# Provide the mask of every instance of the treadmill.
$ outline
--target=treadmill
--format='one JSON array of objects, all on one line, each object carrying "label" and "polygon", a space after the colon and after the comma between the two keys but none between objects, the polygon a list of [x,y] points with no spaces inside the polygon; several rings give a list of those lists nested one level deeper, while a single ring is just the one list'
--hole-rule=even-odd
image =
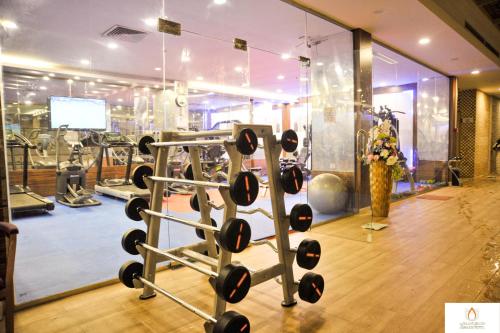
[{"label": "treadmill", "polygon": [[20,134],[16,133],[13,133],[7,137],[7,148],[11,150],[12,169],[16,170],[16,164],[14,152],[14,149],[19,148],[23,149],[23,176],[22,185],[11,185],[9,189],[9,195],[12,214],[25,213],[46,212],[54,209],[54,202],[33,192],[28,186],[28,163],[29,149],[36,149],[36,146],[31,143],[27,138]]},{"label": "treadmill", "polygon": [[[140,189],[134,185],[130,179],[131,167],[133,159],[134,150],[137,146],[136,142],[126,136],[120,134],[115,132],[104,132],[99,134],[99,142],[94,142],[99,148],[96,160],[97,174],[96,179],[95,192],[99,194],[114,197],[119,199],[128,200],[132,198],[139,197],[149,200],[150,196],[150,191],[147,189]],[[110,148],[122,148],[127,152],[126,161],[118,164],[126,164],[126,171],[124,179],[107,179],[103,178],[103,164],[104,156],[106,153],[107,164],[110,165],[110,156],[109,154]],[[115,161],[115,156],[112,156],[112,160]]]}]

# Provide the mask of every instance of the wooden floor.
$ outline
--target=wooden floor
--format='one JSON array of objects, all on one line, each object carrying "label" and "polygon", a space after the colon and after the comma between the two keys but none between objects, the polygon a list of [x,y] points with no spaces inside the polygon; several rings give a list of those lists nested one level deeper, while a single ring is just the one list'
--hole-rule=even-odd
[{"label": "wooden floor", "polygon": [[[231,308],[249,317],[254,332],[442,332],[444,324],[444,302],[456,302],[489,301],[485,294],[490,273],[483,257],[488,242],[490,251],[495,241],[500,241],[500,182],[485,180],[461,188],[451,187],[432,192],[427,199],[412,198],[393,204],[389,220],[390,227],[374,233],[372,243],[365,242],[368,234],[359,227],[370,219],[366,213],[315,228],[311,233],[292,235],[292,243],[297,244],[304,237],[318,239],[322,245],[323,255],[319,265],[314,271],[322,274],[326,282],[324,296],[316,305],[300,301],[294,308],[281,308],[281,287],[272,280],[251,289],[246,299]],[[117,284],[16,313],[16,332],[203,332],[201,319],[160,295],[153,299],[141,302],[138,298],[140,292]],[[208,312],[212,305],[212,296],[205,277],[186,268],[160,273],[156,282]],[[251,247],[236,258],[252,268],[259,268],[274,262],[276,256],[268,247]],[[296,276],[300,277],[305,271],[297,269]]]}]

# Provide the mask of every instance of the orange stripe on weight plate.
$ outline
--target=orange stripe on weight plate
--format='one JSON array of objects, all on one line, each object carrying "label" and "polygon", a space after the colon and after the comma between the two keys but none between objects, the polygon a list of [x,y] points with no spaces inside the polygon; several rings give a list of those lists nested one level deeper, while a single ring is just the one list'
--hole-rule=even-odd
[{"label": "orange stripe on weight plate", "polygon": [[239,234],[238,235],[236,247],[236,248],[238,251],[240,247],[241,237],[241,233]]},{"label": "orange stripe on weight plate", "polygon": [[312,283],[312,285],[319,297],[320,296],[321,298],[321,294],[322,295],[320,290],[319,290],[315,284],[316,283]]},{"label": "orange stripe on weight plate", "polygon": [[307,253],[306,256],[307,257],[321,257],[317,254],[311,253]]},{"label": "orange stripe on weight plate", "polygon": [[237,288],[239,288],[246,278],[248,274],[249,273],[245,273],[240,279],[237,285]]},{"label": "orange stripe on weight plate", "polygon": [[248,324],[246,322],[245,324],[240,330],[240,332],[242,332],[247,328]]}]

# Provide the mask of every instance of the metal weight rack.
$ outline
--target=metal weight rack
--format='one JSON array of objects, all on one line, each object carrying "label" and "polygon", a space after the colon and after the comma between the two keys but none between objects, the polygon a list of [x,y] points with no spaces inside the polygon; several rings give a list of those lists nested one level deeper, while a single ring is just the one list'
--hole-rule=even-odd
[{"label": "metal weight rack", "polygon": [[[193,132],[162,132],[160,142],[149,139],[139,143],[139,149],[150,151],[155,158],[154,170],[148,170],[142,166],[135,170],[133,176],[134,184],[139,187],[146,187],[152,192],[150,205],[141,198],[135,198],[127,203],[126,212],[131,219],[146,221],[147,233],[130,232],[123,237],[122,244],[129,253],[140,254],[144,257],[144,265],[130,262],[125,264],[120,271],[120,280],[130,287],[143,288],[141,300],[155,296],[155,291],[168,297],[205,319],[205,329],[207,333],[230,332],[234,329],[243,332],[249,332],[250,324],[246,318],[232,311],[226,312],[226,302],[235,303],[227,296],[235,293],[244,280],[248,285],[246,290],[239,291],[241,300],[250,287],[281,276],[283,295],[282,306],[292,306],[297,303],[293,295],[298,292],[303,300],[314,303],[321,297],[324,286],[323,278],[319,274],[306,273],[298,283],[294,280],[293,263],[296,256],[299,266],[310,269],[317,265],[321,252],[318,242],[310,240],[303,241],[297,249],[291,249],[288,234],[289,228],[299,231],[307,231],[312,223],[312,211],[307,204],[296,204],[288,216],[285,205],[285,192],[293,194],[299,192],[303,181],[300,168],[292,167],[282,173],[280,169],[280,156],[283,149],[289,152],[296,150],[298,139],[294,131],[285,131],[279,141],[273,133],[271,125],[257,125],[235,124],[232,130]],[[206,314],[155,285],[156,264],[166,260],[173,260],[210,276],[210,281],[216,292],[212,315]],[[269,244],[278,255],[278,262],[268,268],[253,271],[232,263],[232,253],[242,251],[249,242],[249,226],[245,221],[235,218],[238,212],[248,214],[259,212],[272,219],[275,227],[276,246],[267,241],[254,244]],[[188,221],[161,214],[165,183],[188,183],[196,187],[194,202],[201,216],[201,222]],[[248,172],[241,172],[243,156],[253,154],[258,145],[257,137],[261,140],[267,166],[268,184],[272,205],[272,213],[259,208],[247,211],[238,210],[238,205],[248,206],[254,202],[258,194],[259,184],[255,176]],[[193,226],[204,232],[205,240],[195,244],[167,250],[158,250],[160,226],[162,219]],[[223,144],[230,158],[228,176],[229,184],[208,182],[203,174],[200,153],[201,146]],[[190,153],[193,180],[166,178],[169,149],[182,146]],[[206,188],[218,188],[224,202],[222,206],[217,207],[208,198]],[[211,217],[211,208],[223,209],[223,224],[221,228],[214,226]],[[192,261],[208,265],[213,273],[202,271]],[[228,233],[231,223],[239,227],[240,234]],[[205,140],[211,137],[230,137],[225,140]],[[233,238],[232,246],[223,242]],[[220,286],[224,284],[230,285],[226,290]],[[239,243],[243,237],[244,247]],[[243,228],[248,231],[242,235]],[[129,234],[141,234],[133,237]]]}]

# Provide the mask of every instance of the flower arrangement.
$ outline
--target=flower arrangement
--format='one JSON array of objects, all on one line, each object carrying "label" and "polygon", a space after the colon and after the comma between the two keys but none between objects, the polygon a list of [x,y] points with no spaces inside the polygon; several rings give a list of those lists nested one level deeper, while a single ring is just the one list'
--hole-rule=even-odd
[{"label": "flower arrangement", "polygon": [[369,137],[365,154],[363,158],[364,163],[368,165],[375,161],[384,161],[387,166],[391,167],[393,179],[396,181],[400,179],[403,171],[398,159],[399,152],[397,148],[397,138],[391,134],[391,123],[388,119],[382,122],[382,123],[371,128],[369,132]]}]

